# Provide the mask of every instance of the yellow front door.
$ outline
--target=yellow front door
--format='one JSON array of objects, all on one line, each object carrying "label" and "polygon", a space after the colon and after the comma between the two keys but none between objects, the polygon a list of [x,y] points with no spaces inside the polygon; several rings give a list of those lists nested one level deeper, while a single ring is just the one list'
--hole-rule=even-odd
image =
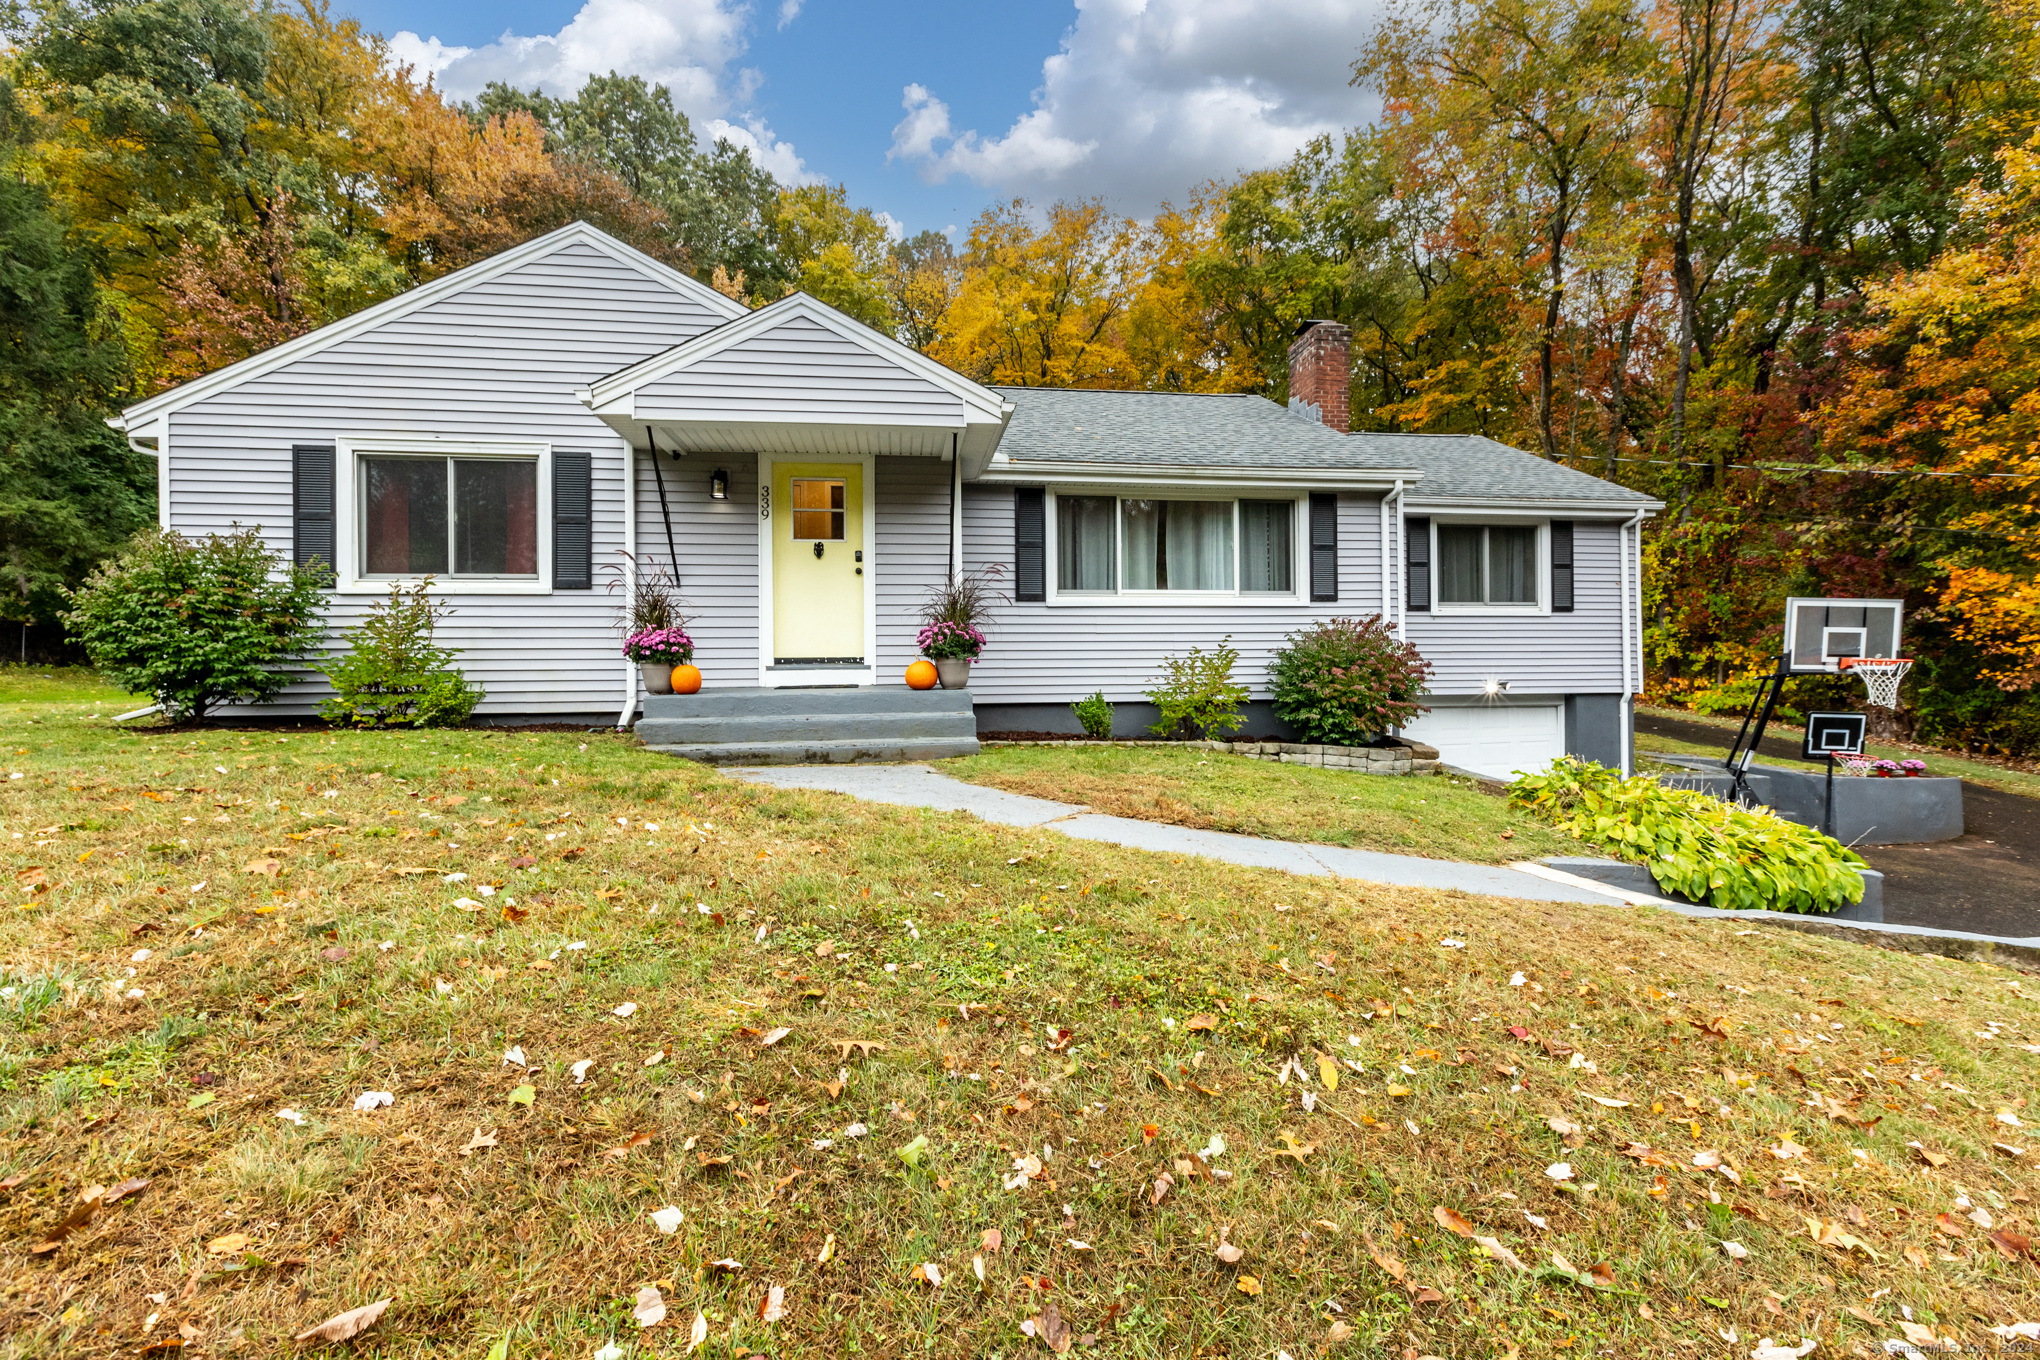
[{"label": "yellow front door", "polygon": [[771,528],[773,551],[773,659],[775,664],[863,663],[866,657],[865,602],[864,478],[862,464],[777,464],[773,469]]}]

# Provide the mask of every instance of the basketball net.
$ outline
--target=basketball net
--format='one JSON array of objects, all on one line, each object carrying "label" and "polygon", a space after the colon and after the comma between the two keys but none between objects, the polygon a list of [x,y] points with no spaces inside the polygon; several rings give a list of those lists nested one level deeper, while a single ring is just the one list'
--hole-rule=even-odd
[{"label": "basketball net", "polygon": [[1894,710],[1900,707],[1899,690],[1902,681],[1913,665],[1910,658],[1842,658],[1839,663],[1840,669],[1858,676],[1865,684],[1869,705]]}]

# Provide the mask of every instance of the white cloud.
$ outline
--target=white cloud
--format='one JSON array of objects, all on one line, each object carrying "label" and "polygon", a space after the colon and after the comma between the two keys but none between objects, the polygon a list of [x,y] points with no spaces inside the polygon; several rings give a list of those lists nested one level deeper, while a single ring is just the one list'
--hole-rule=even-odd
[{"label": "white cloud", "polygon": [[[811,179],[793,145],[776,137],[762,120],[741,111],[763,83],[760,71],[735,66],[745,50],[750,11],[744,0],[588,0],[558,33],[522,36],[507,32],[495,42],[476,47],[450,46],[406,30],[390,38],[392,59],[435,77],[438,88],[451,99],[470,98],[493,80],[525,89],[537,87],[554,96],[573,96],[593,73],[636,74],[670,89],[676,105],[691,117],[708,143],[721,136],[751,151],[754,160],[785,182]],[[799,10],[799,0],[784,0],[780,12],[783,26]]]},{"label": "white cloud", "polygon": [[803,5],[803,0],[782,0],[778,13],[777,27],[782,30],[789,26],[800,13]]},{"label": "white cloud", "polygon": [[1209,178],[1281,162],[1313,136],[1359,125],[1374,114],[1372,97],[1349,85],[1351,68],[1382,9],[1380,0],[1288,0],[1282,5],[1243,5],[1234,0],[1078,0],[1078,18],[1056,54],[1046,59],[1033,107],[995,137],[952,128],[950,111],[934,90],[918,84],[907,86],[889,157],[919,162],[924,177],[936,182],[959,174],[999,191],[1061,196],[1105,195],[1124,211],[1144,211],[1165,198],[1180,201],[1188,189]]}]

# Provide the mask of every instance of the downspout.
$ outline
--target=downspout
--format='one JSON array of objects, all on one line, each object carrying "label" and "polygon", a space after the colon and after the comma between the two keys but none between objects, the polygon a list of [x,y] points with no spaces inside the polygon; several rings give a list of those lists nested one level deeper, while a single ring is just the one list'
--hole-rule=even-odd
[{"label": "downspout", "polygon": [[[1619,554],[1620,563],[1623,712],[1620,762],[1622,774],[1626,777],[1633,773],[1634,760],[1635,652],[1641,631],[1640,604],[1640,527],[1644,513],[1639,511],[1620,528]],[[1633,537],[1637,545],[1637,558],[1633,572],[1630,545]],[[1633,617],[1631,606],[1632,583],[1636,590],[1637,609]]]},{"label": "downspout", "polygon": [[[625,437],[624,447],[623,511],[624,515],[624,581],[626,590],[634,592],[636,579],[635,454],[635,447]],[[625,681],[623,705],[616,724],[618,731],[629,729],[637,708],[639,673],[635,664],[625,657]]]},{"label": "downspout", "polygon": [[658,452],[652,427],[647,425],[648,449],[653,466],[664,527],[669,549],[669,566],[674,582],[678,582],[677,551],[662,475],[658,461]]},{"label": "downspout", "polygon": [[952,582],[960,578],[963,570],[963,530],[960,506],[960,496],[962,477],[958,433],[952,432],[951,517],[951,559],[950,574]]},{"label": "downspout", "polygon": [[1406,533],[1403,515],[1404,481],[1398,477],[1391,495],[1383,502],[1383,529],[1384,551],[1383,571],[1384,593],[1384,621],[1398,637],[1402,636],[1406,613],[1406,598],[1399,568],[1403,559],[1402,546]]}]

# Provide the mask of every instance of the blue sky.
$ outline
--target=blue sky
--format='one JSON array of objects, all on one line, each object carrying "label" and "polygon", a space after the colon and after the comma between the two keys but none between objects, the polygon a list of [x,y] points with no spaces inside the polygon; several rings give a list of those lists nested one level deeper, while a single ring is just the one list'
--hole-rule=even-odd
[{"label": "blue sky", "polygon": [[783,179],[814,177],[847,183],[853,200],[888,213],[907,231],[967,226],[986,205],[1018,195],[1042,205],[1061,197],[1103,196],[1120,211],[1143,216],[1204,180],[1279,162],[1315,133],[1341,131],[1371,117],[1373,103],[1347,79],[1378,13],[1378,0],[1294,0],[1258,5],[1232,0],[1084,0],[1083,4],[836,0],[518,0],[485,6],[453,0],[357,0],[350,12],[460,98],[494,78],[570,95],[589,70],[619,69],[668,85],[701,132],[730,134]]}]

